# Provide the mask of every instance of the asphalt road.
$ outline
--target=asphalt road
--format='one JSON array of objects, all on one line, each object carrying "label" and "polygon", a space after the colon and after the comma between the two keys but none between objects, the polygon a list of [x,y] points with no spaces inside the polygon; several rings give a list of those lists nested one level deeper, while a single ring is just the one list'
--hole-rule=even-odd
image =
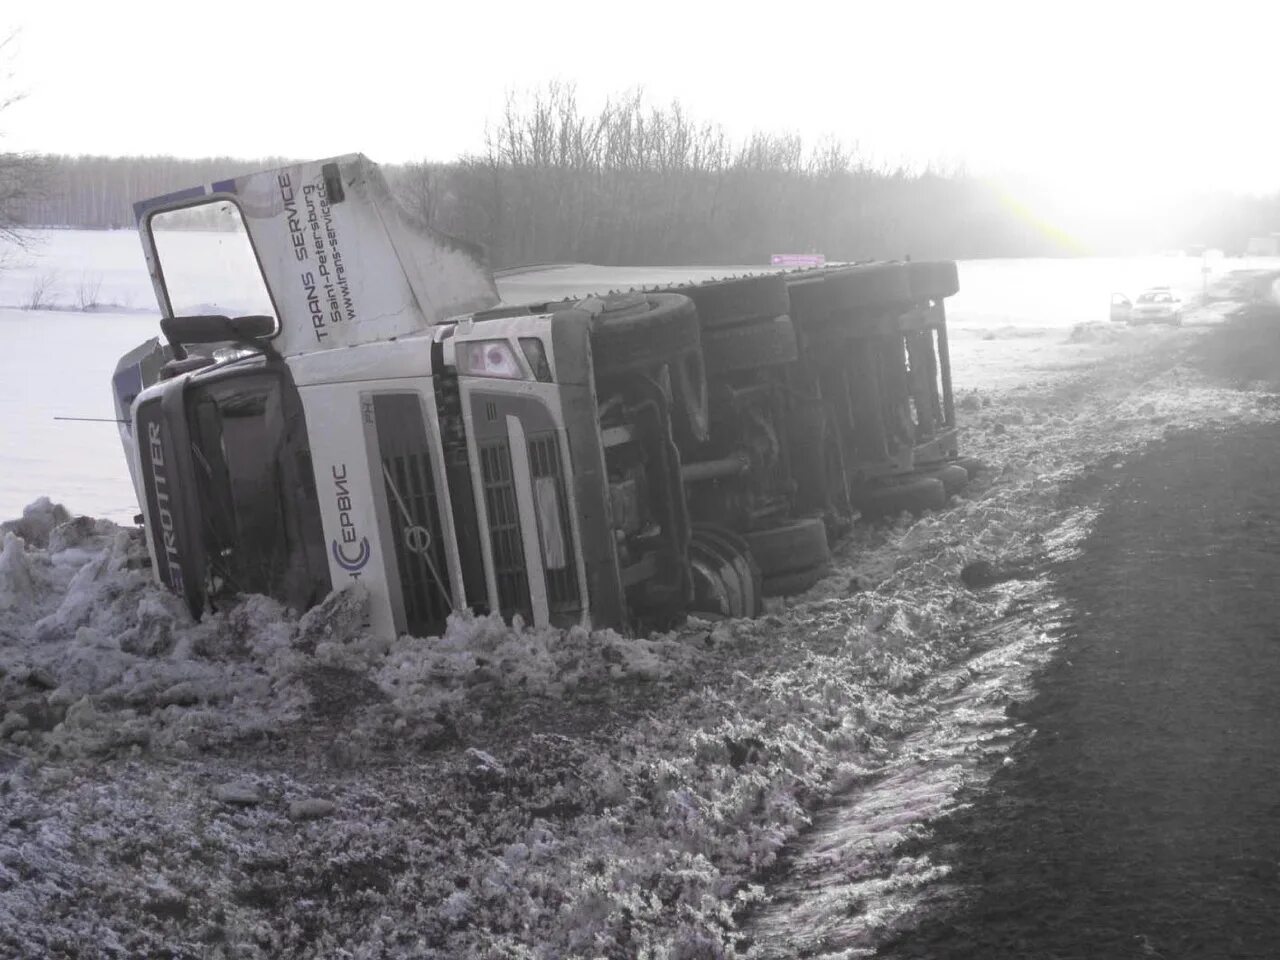
[{"label": "asphalt road", "polygon": [[[972,803],[936,824],[927,844],[933,857],[952,866],[957,899],[879,950],[883,958],[1047,958],[1280,958],[1280,425],[1225,426],[1179,433],[1131,458],[1102,494],[1102,512],[1079,557],[1058,572],[1058,591],[1073,611],[1056,660],[1038,680],[1036,696],[1017,713],[1036,733]],[[1280,317],[1259,315],[1206,336],[1192,361],[1227,386],[1263,385],[1280,394]]]},{"label": "asphalt road", "polygon": [[[966,893],[950,910],[881,948],[883,958],[1146,958],[1279,957],[1280,948],[1280,426],[1256,425],[1176,434],[1127,463],[1121,478],[1105,495],[1103,512],[1080,557],[1061,573],[1059,588],[1074,612],[1060,655],[1039,682],[1037,695],[1019,714],[1037,731],[1013,765],[1001,771],[973,805],[937,824],[930,844]],[[1232,358],[1213,344],[1204,362],[1243,378],[1280,370],[1238,344],[1227,345],[1248,359]]]}]

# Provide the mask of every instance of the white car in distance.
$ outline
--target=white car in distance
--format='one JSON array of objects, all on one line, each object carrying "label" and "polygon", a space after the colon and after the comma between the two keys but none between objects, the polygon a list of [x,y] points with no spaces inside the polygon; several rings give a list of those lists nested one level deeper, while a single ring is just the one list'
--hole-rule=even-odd
[{"label": "white car in distance", "polygon": [[1128,320],[1128,324],[1163,323],[1174,325],[1181,325],[1183,303],[1181,297],[1166,286],[1149,288],[1140,294],[1132,304]]}]

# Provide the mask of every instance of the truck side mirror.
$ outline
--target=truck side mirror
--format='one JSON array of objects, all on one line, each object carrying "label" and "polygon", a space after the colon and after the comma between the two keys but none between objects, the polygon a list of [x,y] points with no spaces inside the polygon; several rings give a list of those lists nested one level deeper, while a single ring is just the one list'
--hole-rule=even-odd
[{"label": "truck side mirror", "polygon": [[274,317],[267,315],[251,315],[232,318],[221,315],[191,315],[161,319],[161,330],[172,345],[256,340],[269,337],[275,333],[276,322]]}]

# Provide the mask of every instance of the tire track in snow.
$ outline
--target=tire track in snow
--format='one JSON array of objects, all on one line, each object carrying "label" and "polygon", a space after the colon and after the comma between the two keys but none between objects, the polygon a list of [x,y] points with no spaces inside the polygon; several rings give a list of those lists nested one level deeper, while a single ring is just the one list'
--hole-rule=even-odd
[{"label": "tire track in snow", "polygon": [[[964,793],[981,788],[1000,764],[1015,762],[1010,754],[1029,735],[1024,725],[1009,716],[1009,706],[1030,699],[1036,676],[1053,655],[1066,611],[1044,575],[1000,587],[1010,608],[1006,616],[976,632],[972,640],[973,655],[924,682],[902,706],[913,716],[912,729],[888,761],[868,773],[860,784],[835,798],[800,840],[766,889],[768,900],[743,926],[756,958],[850,958],[871,956],[887,937],[909,925],[933,903],[950,895],[949,868],[918,848],[927,823],[954,808]],[[1069,559],[1094,520],[1093,511],[1080,509],[1046,538],[1049,563]]]}]

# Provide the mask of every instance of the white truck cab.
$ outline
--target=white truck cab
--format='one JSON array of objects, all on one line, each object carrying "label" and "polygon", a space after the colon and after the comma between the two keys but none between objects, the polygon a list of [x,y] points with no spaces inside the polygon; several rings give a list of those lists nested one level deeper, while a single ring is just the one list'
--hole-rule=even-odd
[{"label": "white truck cab", "polygon": [[[157,577],[185,598],[195,617],[225,594],[262,591],[304,610],[333,589],[359,580],[369,593],[371,627],[381,635],[438,633],[452,610],[496,611],[535,624],[620,624],[681,611],[694,595],[688,516],[677,509],[681,474],[667,462],[671,412],[625,377],[602,411],[592,364],[590,324],[611,307],[601,301],[499,311],[493,281],[477,250],[414,221],[394,202],[376,165],[356,155],[250,175],[139,203],[134,207],[168,342],[151,341],[122,358],[112,386]],[[196,259],[188,228],[221,229],[216,263]]]}]

